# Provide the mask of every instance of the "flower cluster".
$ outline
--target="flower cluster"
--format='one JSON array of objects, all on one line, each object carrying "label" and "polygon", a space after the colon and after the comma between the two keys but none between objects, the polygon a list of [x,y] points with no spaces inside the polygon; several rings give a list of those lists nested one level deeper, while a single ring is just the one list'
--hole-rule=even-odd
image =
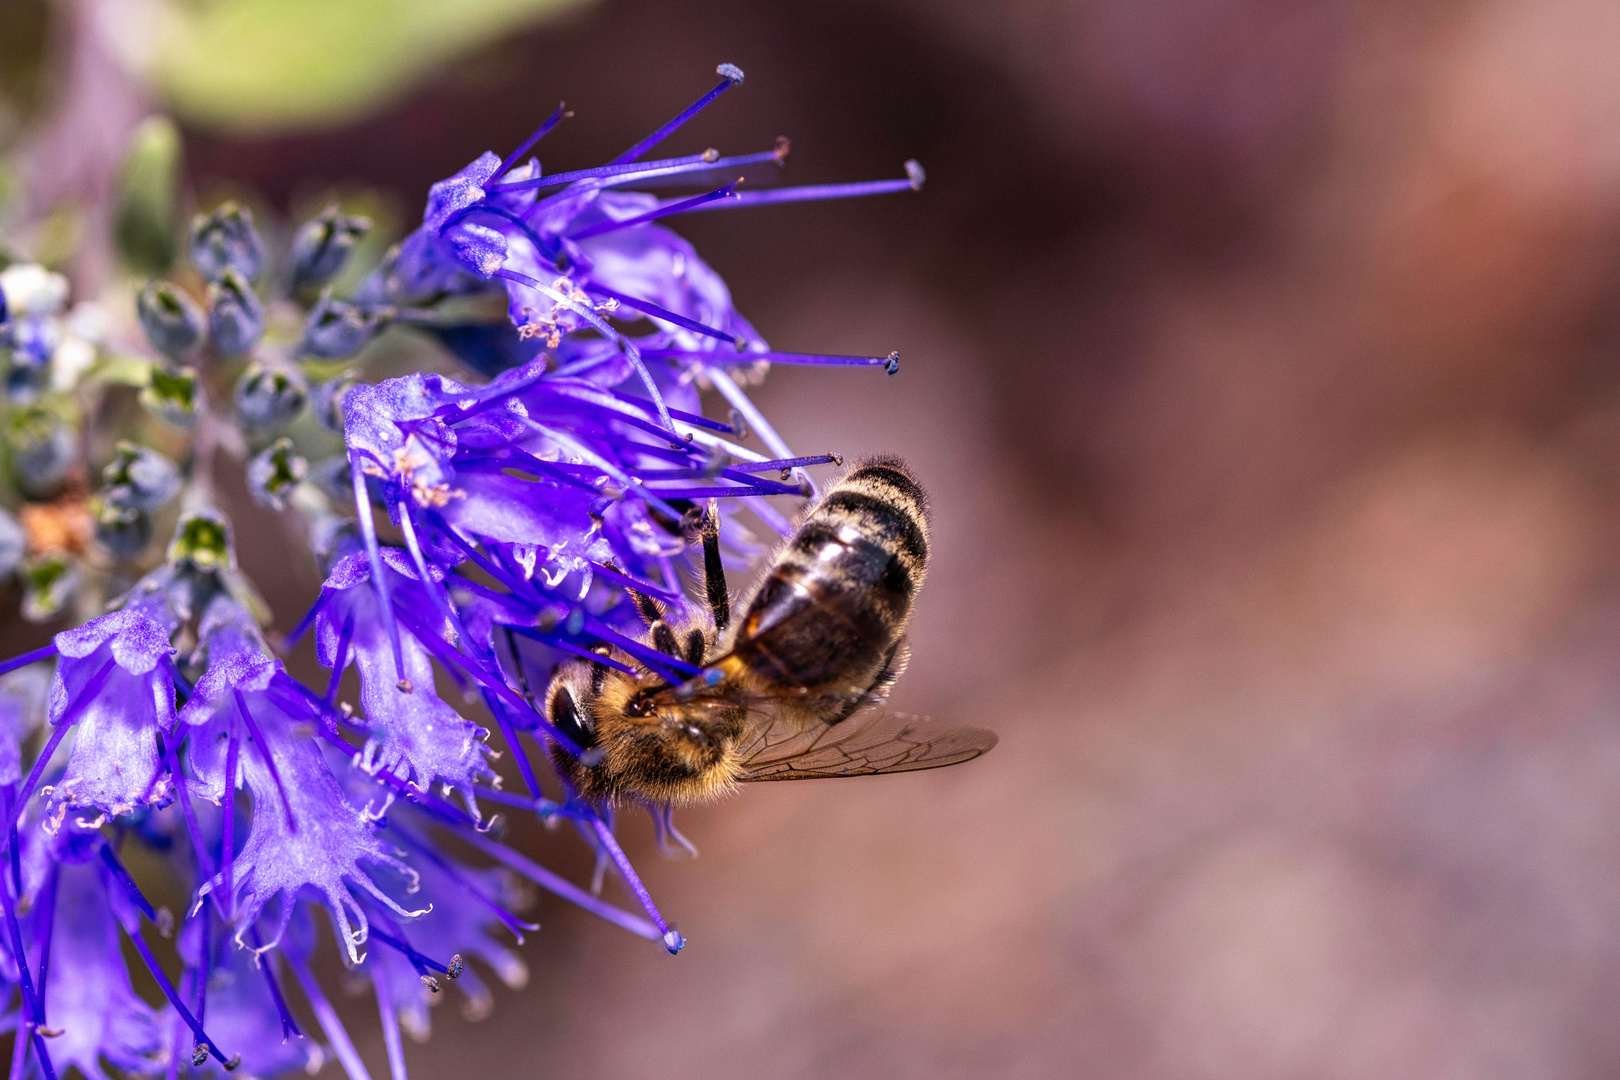
[{"label": "flower cluster", "polygon": [[[404,1078],[401,1032],[426,1035],[429,999],[455,980],[473,1016],[493,1001],[470,960],[517,986],[527,970],[501,936],[535,929],[517,914],[521,879],[676,952],[684,941],[662,916],[615,839],[610,808],[583,801],[550,771],[550,748],[582,752],[535,704],[557,662],[612,646],[673,680],[697,669],[639,642],[634,595],[687,606],[692,524],[704,505],[719,513],[726,556],[741,567],[762,549],[741,518],[785,534],[789,525],[765,498],[813,492],[806,469],[836,458],[793,455],[742,388],[772,362],[854,364],[896,370],[897,356],[847,357],[775,352],[734,308],[725,283],[662,218],[757,203],[914,190],[923,174],[862,184],[740,192],[737,169],[782,165],[788,144],[729,158],[713,152],[648,161],[651,150],[743,76],[724,64],[719,84],[657,131],[602,167],[546,175],[528,151],[568,113],[561,109],[505,160],[489,152],[431,190],[423,222],[340,298],[334,286],[370,224],[333,207],[295,232],[279,260],[245,208],[228,202],[193,223],[186,273],[140,287],[135,307],[150,354],[133,370],[154,435],[113,445],[97,493],[76,493],[97,539],[81,559],[108,599],[104,612],[0,667],[1,969],[16,1033],[12,1075],[237,1069],[268,1076],[335,1056],[354,1079],[368,1074],[309,966],[322,923],[376,998],[393,1075]],[[318,598],[287,640],[266,639],[264,605],[235,559],[231,525],[216,505],[211,471],[218,452],[241,460],[254,498],[294,522],[326,576]],[[8,391],[17,407],[95,362],[62,357],[74,339],[58,325],[66,286],[34,267],[5,277]],[[490,802],[572,823],[599,860],[594,888],[581,888],[504,844]],[[432,336],[470,369],[464,382],[429,372],[363,383],[368,347],[389,329]],[[328,677],[313,688],[290,673],[281,658],[307,636]],[[121,942],[128,942],[164,995],[157,1006],[133,992]],[[0,517],[0,561],[21,559],[24,540],[10,517]],[[628,890],[632,911],[598,896],[609,869]],[[521,795],[501,790],[497,742],[525,786]],[[664,200],[633,185],[700,186],[699,193]],[[724,401],[725,421],[704,415],[704,390]],[[358,708],[342,698],[349,668],[358,678]],[[179,919],[152,898],[185,897]],[[174,537],[161,554],[150,550],[164,524]]]}]

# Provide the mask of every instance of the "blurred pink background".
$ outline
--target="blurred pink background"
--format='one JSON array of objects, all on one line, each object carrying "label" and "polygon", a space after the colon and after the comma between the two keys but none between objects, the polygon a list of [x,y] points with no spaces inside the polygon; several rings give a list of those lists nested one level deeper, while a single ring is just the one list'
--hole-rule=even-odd
[{"label": "blurred pink background", "polygon": [[[656,898],[692,943],[677,959],[543,897],[528,986],[475,1026],[441,1008],[434,1038],[410,1058],[421,1076],[705,1077],[1609,1077],[1620,1067],[1620,376],[1620,6],[1595,0],[1459,0],[1430,4],[1217,0],[606,3],[460,60],[386,113],[333,133],[258,140],[187,133],[192,182],[243,181],[283,207],[334,181],[383,187],[413,214],[427,183],[516,142],[563,96],[579,114],[544,147],[548,170],[613,155],[705,88],[718,61],[739,63],[749,80],[678,137],[679,149],[744,149],[793,136],[793,182],[892,176],[913,155],[930,171],[921,196],[693,216],[681,228],[731,283],[740,307],[778,348],[903,354],[901,376],[777,369],[759,396],[800,452],[890,450],[909,456],[934,493],[938,552],[914,627],[915,660],[894,704],[996,728],[1003,742],[987,759],[939,774],[761,787],[681,820],[701,859],[660,861],[644,819],[625,830]],[[240,528],[243,558],[288,628],[313,593],[313,570],[288,571],[273,529]],[[589,868],[577,838],[524,825],[531,852],[582,880]],[[381,1038],[367,1003],[353,1014],[361,1049],[381,1074]]]}]

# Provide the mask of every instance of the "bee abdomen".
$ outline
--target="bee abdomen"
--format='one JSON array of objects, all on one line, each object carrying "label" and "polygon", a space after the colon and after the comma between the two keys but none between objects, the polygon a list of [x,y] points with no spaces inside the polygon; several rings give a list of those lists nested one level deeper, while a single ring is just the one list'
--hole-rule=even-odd
[{"label": "bee abdomen", "polygon": [[753,598],[734,649],[758,673],[774,681],[809,687],[845,683],[860,689],[905,630],[913,599],[924,578],[929,550],[927,499],[906,465],[895,458],[876,458],[860,463],[834,485],[779,556]]}]

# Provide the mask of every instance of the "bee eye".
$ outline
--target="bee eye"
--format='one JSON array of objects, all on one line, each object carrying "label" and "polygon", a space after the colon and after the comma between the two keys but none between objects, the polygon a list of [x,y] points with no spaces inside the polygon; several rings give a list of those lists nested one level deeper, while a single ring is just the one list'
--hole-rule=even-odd
[{"label": "bee eye", "polygon": [[557,690],[552,696],[549,709],[552,724],[564,735],[571,739],[582,749],[590,748],[596,744],[595,732],[584,725],[572,694],[565,686]]}]

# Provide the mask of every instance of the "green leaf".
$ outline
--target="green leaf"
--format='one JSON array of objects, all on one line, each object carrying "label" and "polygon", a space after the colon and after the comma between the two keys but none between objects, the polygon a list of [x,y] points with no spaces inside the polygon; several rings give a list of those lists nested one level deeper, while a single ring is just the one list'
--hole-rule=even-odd
[{"label": "green leaf", "polygon": [[144,388],[150,384],[154,364],[149,358],[116,354],[105,357],[86,373],[86,378],[106,383],[113,383]]},{"label": "green leaf", "polygon": [[163,0],[152,76],[176,112],[189,122],[205,126],[264,131],[316,127],[340,123],[369,112],[399,94],[432,68],[510,31],[570,12],[593,0],[212,0]]},{"label": "green leaf", "polygon": [[164,116],[154,116],[143,121],[133,134],[125,160],[120,190],[115,233],[119,253],[131,270],[150,275],[162,274],[174,262],[177,247],[175,235],[176,190],[181,148],[179,131],[173,121]]}]

